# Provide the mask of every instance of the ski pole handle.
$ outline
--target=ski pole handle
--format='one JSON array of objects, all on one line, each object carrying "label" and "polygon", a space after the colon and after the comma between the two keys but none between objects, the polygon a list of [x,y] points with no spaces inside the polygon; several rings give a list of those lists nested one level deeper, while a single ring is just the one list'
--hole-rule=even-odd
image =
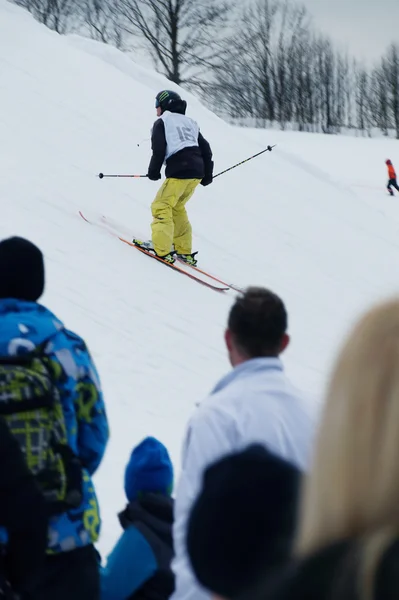
[{"label": "ski pole handle", "polygon": [[144,175],[124,174],[109,174],[99,173],[98,177],[101,179],[104,178],[116,178],[114,177],[121,178],[147,178],[148,176],[149,175]]}]

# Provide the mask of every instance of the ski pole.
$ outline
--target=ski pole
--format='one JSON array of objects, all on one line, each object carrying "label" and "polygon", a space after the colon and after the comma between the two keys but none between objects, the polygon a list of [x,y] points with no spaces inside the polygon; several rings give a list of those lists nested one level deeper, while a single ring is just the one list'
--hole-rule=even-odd
[{"label": "ski pole", "polygon": [[272,150],[276,145],[271,146],[270,145],[265,149],[242,161],[219,173],[212,177],[214,179],[219,176],[226,173],[231,170],[241,165],[258,156],[268,151],[272,151]]},{"label": "ski pole", "polygon": [[[239,166],[268,151],[271,151],[276,145],[270,146],[270,145],[265,149],[259,152],[236,164],[215,175],[213,179]],[[99,173],[98,177],[101,179],[104,178],[116,177],[119,178],[123,177],[126,178],[145,178],[149,176],[147,175],[121,174],[107,174]]]},{"label": "ski pole", "polygon": [[104,178],[116,177],[139,178],[144,178],[148,177],[147,175],[143,175],[125,174],[107,174],[99,173],[98,177],[101,179]]}]

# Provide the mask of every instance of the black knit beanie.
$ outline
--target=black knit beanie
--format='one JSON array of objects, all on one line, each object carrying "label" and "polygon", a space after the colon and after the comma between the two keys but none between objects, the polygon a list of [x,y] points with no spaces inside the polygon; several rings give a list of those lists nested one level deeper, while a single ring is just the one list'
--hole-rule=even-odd
[{"label": "black knit beanie", "polygon": [[36,302],[44,292],[45,279],[43,255],[39,248],[29,241],[19,237],[12,237],[0,242],[0,298],[13,298]]},{"label": "black knit beanie", "polygon": [[262,445],[252,445],[245,451],[228,456],[208,468],[204,475],[203,488],[193,507],[189,521],[187,535],[187,548],[194,572],[200,584],[209,591],[230,600],[244,595],[256,586],[265,576],[267,570],[279,566],[288,559],[294,534],[301,473],[297,468],[266,450]]}]

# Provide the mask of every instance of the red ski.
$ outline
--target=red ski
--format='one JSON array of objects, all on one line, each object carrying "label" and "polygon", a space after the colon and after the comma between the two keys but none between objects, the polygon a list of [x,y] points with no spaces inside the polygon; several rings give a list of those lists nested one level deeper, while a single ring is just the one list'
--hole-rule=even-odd
[{"label": "red ski", "polygon": [[[244,290],[238,286],[232,283],[228,283],[222,279],[214,275],[209,272],[192,265],[186,263],[177,259],[181,264],[183,264],[190,269],[194,270],[208,278],[219,283],[223,286],[238,292],[242,294]],[[104,227],[112,229],[115,235],[120,235],[120,231],[121,229],[119,225],[106,217],[102,215],[98,224]]]},{"label": "red ski", "polygon": [[[218,292],[225,292],[229,290],[230,286],[225,285],[222,287],[212,284],[191,273],[186,271],[175,264],[176,263],[171,264],[159,257],[143,248],[138,247],[130,241],[113,231],[104,223],[91,221],[79,210],[79,214],[84,221],[92,225],[97,226],[102,228],[114,237],[118,238],[122,242],[134,248],[140,252],[164,264],[170,268],[211,289]],[[211,279],[218,281],[216,278],[211,277]]]},{"label": "red ski", "polygon": [[192,269],[221,284],[228,287],[229,288],[240,293],[243,293],[243,289],[238,287],[234,284],[227,283],[219,278],[213,275],[208,272],[201,269],[196,266],[190,265],[185,262],[178,259],[177,260],[182,263],[186,265]]}]

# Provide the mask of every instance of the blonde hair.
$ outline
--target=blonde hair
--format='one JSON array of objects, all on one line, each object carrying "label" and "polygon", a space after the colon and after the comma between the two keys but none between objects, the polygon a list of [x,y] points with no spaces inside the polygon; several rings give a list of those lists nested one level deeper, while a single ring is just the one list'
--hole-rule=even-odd
[{"label": "blonde hair", "polygon": [[305,484],[296,549],[299,555],[306,555],[336,541],[348,538],[362,539],[362,558],[360,568],[362,598],[371,598],[375,573],[380,557],[399,530],[399,299],[387,302],[374,308],[361,319],[347,339],[336,362],[327,391],[326,400],[316,445],[313,468]]}]

